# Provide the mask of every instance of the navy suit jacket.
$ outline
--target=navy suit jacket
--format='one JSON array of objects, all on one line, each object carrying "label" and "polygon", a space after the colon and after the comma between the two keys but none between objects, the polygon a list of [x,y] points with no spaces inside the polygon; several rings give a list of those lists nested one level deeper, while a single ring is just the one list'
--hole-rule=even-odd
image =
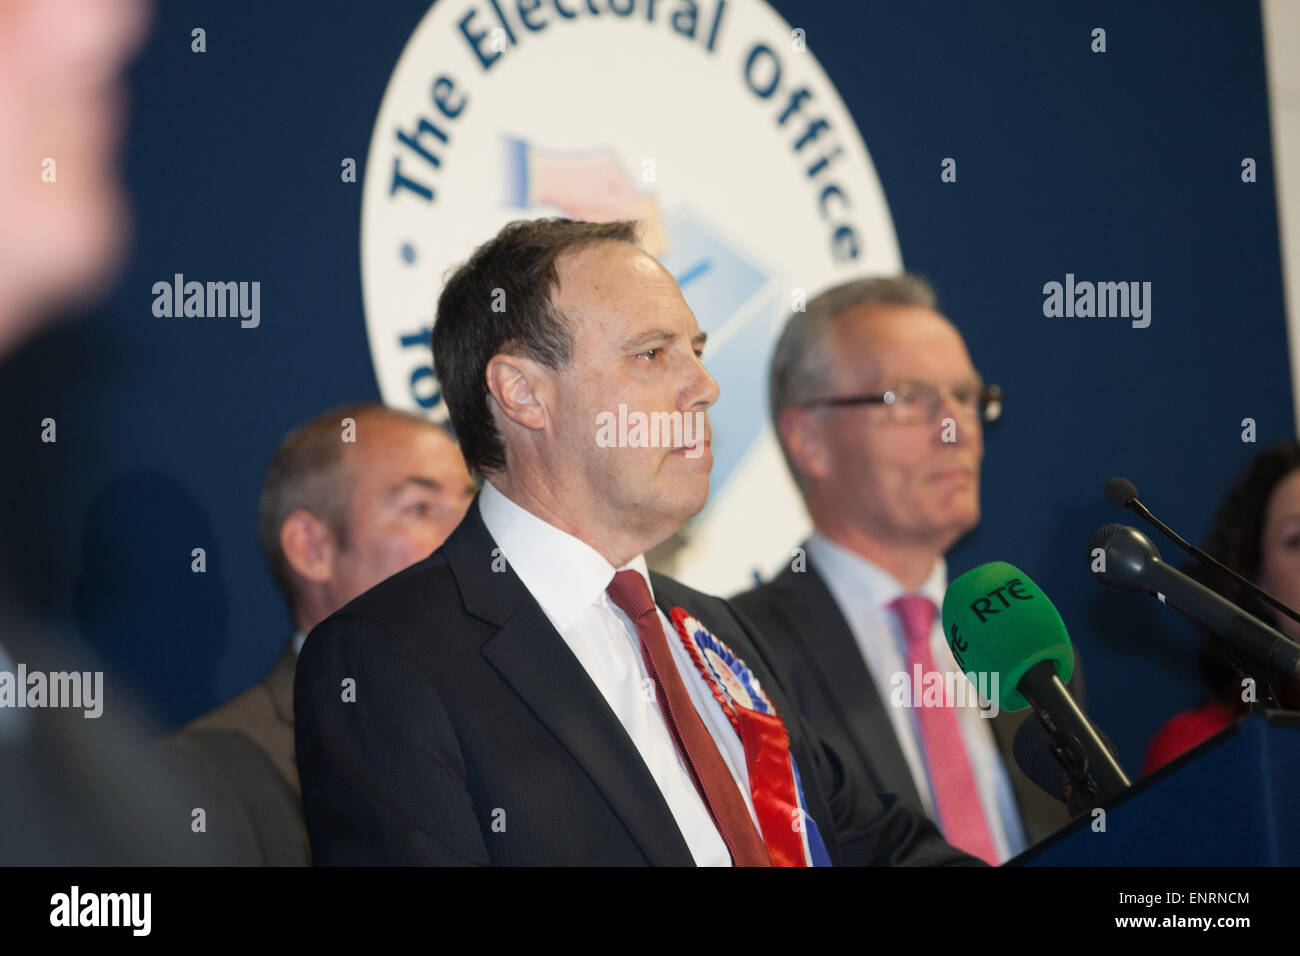
[{"label": "navy suit jacket", "polygon": [[[463,522],[432,556],[385,581],[328,618],[308,635],[295,680],[296,742],[305,813],[314,861],[326,864],[693,865],[693,858],[657,785],[631,739],[581,665],[512,569],[492,570],[495,548],[475,501]],[[809,807],[835,863],[928,864],[976,862],[944,842],[932,825],[893,799],[864,790],[809,731],[772,673],[759,638],[725,601],[689,589],[666,577],[651,575],[659,607],[683,606],[747,662],[785,720]]]},{"label": "navy suit jacket", "polygon": [[[732,598],[732,602],[768,637],[774,655],[769,661],[811,726],[842,757],[846,771],[870,788],[894,793],[917,814],[924,814],[923,803],[884,706],[848,623],[819,572],[811,562],[800,572],[788,568],[769,582]],[[993,733],[1013,788],[1029,845],[1065,826],[1071,820],[1065,804],[1047,795],[1020,770],[1013,757],[1013,740],[1018,729],[1033,711],[1001,712],[991,719]],[[1077,667],[1069,686],[1077,701],[1083,704],[1081,670]]]}]

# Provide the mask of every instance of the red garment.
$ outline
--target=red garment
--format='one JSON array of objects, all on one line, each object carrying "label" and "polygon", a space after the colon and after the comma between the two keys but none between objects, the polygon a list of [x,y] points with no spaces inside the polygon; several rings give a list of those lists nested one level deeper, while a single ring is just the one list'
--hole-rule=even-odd
[{"label": "red garment", "polygon": [[1147,774],[1190,750],[1216,733],[1232,724],[1239,717],[1233,704],[1221,702],[1214,702],[1198,708],[1180,713],[1172,718],[1156,733],[1148,747],[1143,773]]},{"label": "red garment", "polygon": [[729,852],[735,866],[771,866],[769,854],[741,793],[717,745],[697,712],[673,660],[667,638],[646,581],[636,570],[624,570],[616,573],[607,591],[614,603],[628,615],[638,632],[643,658],[666,724],[680,757]]}]

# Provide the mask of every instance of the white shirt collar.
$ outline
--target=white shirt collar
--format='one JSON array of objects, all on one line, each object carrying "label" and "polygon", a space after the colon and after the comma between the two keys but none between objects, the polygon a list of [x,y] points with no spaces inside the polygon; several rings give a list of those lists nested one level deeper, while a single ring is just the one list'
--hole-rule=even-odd
[{"label": "white shirt collar", "polygon": [[617,570],[630,569],[641,574],[654,600],[644,556],[639,554],[621,569],[616,569],[593,547],[533,514],[504,495],[489,481],[484,481],[479,499],[479,510],[485,525],[509,565],[558,630],[563,634],[584,610],[601,601]]},{"label": "white shirt collar", "polygon": [[814,532],[808,543],[808,553],[814,564],[823,575],[836,598],[840,599],[842,593],[859,595],[858,599],[875,608],[885,608],[897,598],[907,593],[916,593],[930,598],[937,610],[941,612],[948,583],[945,558],[939,557],[927,578],[917,590],[910,592],[890,573],[869,560],[833,541],[819,532]]},{"label": "white shirt collar", "polygon": [[[884,569],[816,532],[807,543],[807,556],[824,578],[834,600],[845,618],[882,702],[891,700],[894,675],[906,672],[906,634],[901,620],[887,606],[908,590]],[[990,820],[998,853],[1004,859],[1024,846],[1014,794],[990,726],[974,707],[958,709],[963,738],[975,774],[982,807]],[[885,707],[887,717],[927,813],[933,817],[934,800],[924,756],[919,712],[915,707]],[[954,667],[942,627],[941,612],[947,584],[946,562],[941,556],[916,593],[929,597],[939,611],[931,628],[931,649],[936,666],[943,671]]]}]

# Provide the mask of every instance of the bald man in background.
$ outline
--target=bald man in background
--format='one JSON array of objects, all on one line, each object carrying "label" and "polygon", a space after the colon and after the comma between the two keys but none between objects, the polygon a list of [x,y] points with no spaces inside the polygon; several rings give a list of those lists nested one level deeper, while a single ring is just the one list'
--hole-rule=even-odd
[{"label": "bald man in background", "polygon": [[287,605],[295,631],[272,668],[258,684],[190,723],[163,742],[159,750],[201,794],[209,843],[224,862],[235,864],[304,865],[310,861],[294,747],[293,685],[298,656],[306,636],[320,621],[381,581],[431,554],[461,521],[477,489],[456,443],[441,427],[422,418],[373,402],[334,408],[291,433],[276,450],[268,469],[259,500],[259,541],[271,573]]}]

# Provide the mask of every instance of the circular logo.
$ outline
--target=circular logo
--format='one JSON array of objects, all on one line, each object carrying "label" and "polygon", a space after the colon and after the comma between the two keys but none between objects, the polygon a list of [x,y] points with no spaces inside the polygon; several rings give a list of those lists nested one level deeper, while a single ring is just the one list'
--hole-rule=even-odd
[{"label": "circular logo", "polygon": [[429,335],[442,282],[449,271],[511,220],[555,215],[591,220],[638,219],[646,248],[672,273],[709,340],[704,362],[722,390],[711,414],[714,462],[709,503],[669,546],[650,554],[652,565],[705,591],[732,593],[785,562],[809,526],[767,419],[767,363],[784,318],[829,285],[864,275],[897,272],[902,264],[884,195],[859,131],[803,36],[760,0],[557,0],[529,5],[483,0],[466,4],[436,3],[418,24],[394,68],[376,119],[364,173],[361,248],[365,322],[383,401],[445,421],[447,414],[432,366]]}]

